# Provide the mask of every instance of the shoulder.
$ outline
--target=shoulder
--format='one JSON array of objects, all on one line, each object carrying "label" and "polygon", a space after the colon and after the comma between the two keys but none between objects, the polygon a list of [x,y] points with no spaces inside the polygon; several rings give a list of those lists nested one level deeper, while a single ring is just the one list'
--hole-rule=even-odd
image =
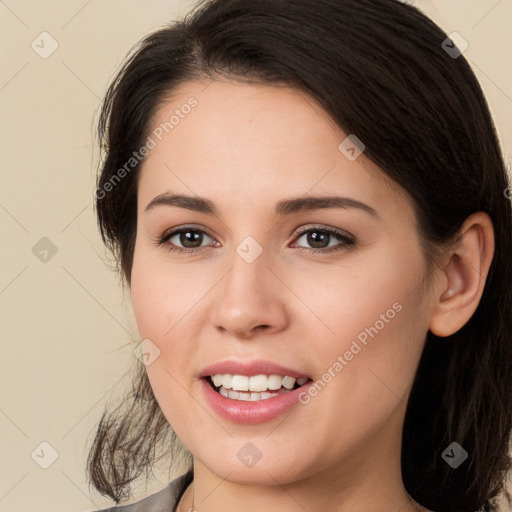
[{"label": "shoulder", "polygon": [[162,489],[155,493],[136,502],[130,504],[113,506],[106,509],[98,510],[93,512],[169,512],[173,511],[179,500],[193,478],[193,471],[191,470],[173,480]]}]

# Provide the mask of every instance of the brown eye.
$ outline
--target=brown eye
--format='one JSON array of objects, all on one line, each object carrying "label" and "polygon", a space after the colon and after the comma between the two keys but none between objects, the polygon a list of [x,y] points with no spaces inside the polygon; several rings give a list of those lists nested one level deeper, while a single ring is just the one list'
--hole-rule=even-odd
[{"label": "brown eye", "polygon": [[[338,250],[342,250],[350,246],[354,245],[355,241],[352,237],[340,231],[326,228],[316,228],[312,227],[301,231],[296,235],[299,240],[302,236],[307,235],[305,239],[306,241],[311,247],[297,246],[309,252],[317,252],[324,253]],[[333,246],[329,246],[329,242],[334,238],[341,242]]]},{"label": "brown eye", "polygon": [[[356,243],[353,237],[340,231],[326,228],[316,228],[314,227],[303,230],[296,235],[296,240],[306,235],[306,243],[312,247],[305,247],[301,245],[294,245],[297,247],[308,252],[319,253],[326,253],[346,249]],[[186,253],[193,253],[204,247],[202,243],[205,237],[214,239],[203,230],[189,227],[184,227],[172,231],[165,234],[160,238],[156,240],[157,245],[165,246],[166,250]],[[332,239],[337,239],[338,243],[334,245],[328,245]]]},{"label": "brown eye", "polygon": [[157,240],[157,244],[165,246],[169,251],[186,252],[195,252],[203,247],[202,244],[205,236],[211,238],[205,231],[198,229],[189,227],[185,227],[167,233]]},{"label": "brown eye", "polygon": [[203,236],[200,231],[196,230],[183,230],[175,234],[177,235],[180,243],[186,248],[195,248],[200,247],[203,239]]}]

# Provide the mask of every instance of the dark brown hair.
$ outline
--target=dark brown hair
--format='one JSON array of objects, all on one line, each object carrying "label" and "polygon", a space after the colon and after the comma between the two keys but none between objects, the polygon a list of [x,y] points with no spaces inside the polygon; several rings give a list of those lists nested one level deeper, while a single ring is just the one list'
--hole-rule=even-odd
[{"label": "dark brown hair", "polygon": [[[478,509],[495,510],[492,498],[503,490],[506,473],[511,467],[509,446],[512,423],[512,208],[505,192],[509,184],[493,122],[481,88],[465,58],[446,51],[446,34],[415,7],[393,0],[205,0],[186,17],[147,36],[134,50],[108,89],[99,119],[99,134],[103,155],[95,196],[101,236],[118,261],[122,275],[129,285],[136,232],[137,180],[138,164],[112,187],[105,187],[147,138],[151,120],[164,99],[180,85],[195,79],[229,77],[245,83],[284,84],[305,92],[318,101],[345,133],[355,134],[366,145],[365,155],[409,193],[414,205],[419,234],[428,261],[444,243],[454,239],[467,216],[480,210],[489,214],[495,231],[495,252],[480,303],[470,320],[454,335],[441,339],[429,332],[407,406],[402,442],[402,476],[407,491],[419,504],[439,512],[473,512]],[[125,496],[131,482],[154,463],[154,446],[168,434],[177,440],[155,400],[143,366],[123,410],[105,410],[88,457],[88,476],[97,490],[118,502]],[[440,454],[455,440],[470,454],[467,460],[454,470],[443,459]]]}]

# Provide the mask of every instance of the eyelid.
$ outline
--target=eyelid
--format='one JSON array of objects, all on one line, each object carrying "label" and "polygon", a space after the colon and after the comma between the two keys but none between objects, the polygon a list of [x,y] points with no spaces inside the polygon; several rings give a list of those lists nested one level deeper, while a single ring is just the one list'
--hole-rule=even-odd
[{"label": "eyelid", "polygon": [[216,238],[210,233],[208,229],[207,229],[202,226],[190,224],[192,225],[186,225],[182,225],[167,229],[161,236],[156,239],[160,240],[167,239],[174,235],[179,233],[188,229],[192,231],[204,232],[213,239]]},{"label": "eyelid", "polygon": [[296,230],[294,236],[298,237],[310,231],[314,231],[315,230],[327,232],[350,240],[355,241],[355,236],[346,231],[339,228],[330,227],[330,226],[315,224],[317,225],[310,225],[300,229]]}]

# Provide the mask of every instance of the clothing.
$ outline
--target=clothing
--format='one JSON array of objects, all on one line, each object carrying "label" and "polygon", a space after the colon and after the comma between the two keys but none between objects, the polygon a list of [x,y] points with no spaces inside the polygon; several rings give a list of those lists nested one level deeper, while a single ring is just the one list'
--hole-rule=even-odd
[{"label": "clothing", "polygon": [[109,508],[96,511],[94,512],[175,512],[180,499],[193,479],[193,470],[191,470],[173,480],[165,487],[161,490],[132,504],[120,505],[114,506]]}]

